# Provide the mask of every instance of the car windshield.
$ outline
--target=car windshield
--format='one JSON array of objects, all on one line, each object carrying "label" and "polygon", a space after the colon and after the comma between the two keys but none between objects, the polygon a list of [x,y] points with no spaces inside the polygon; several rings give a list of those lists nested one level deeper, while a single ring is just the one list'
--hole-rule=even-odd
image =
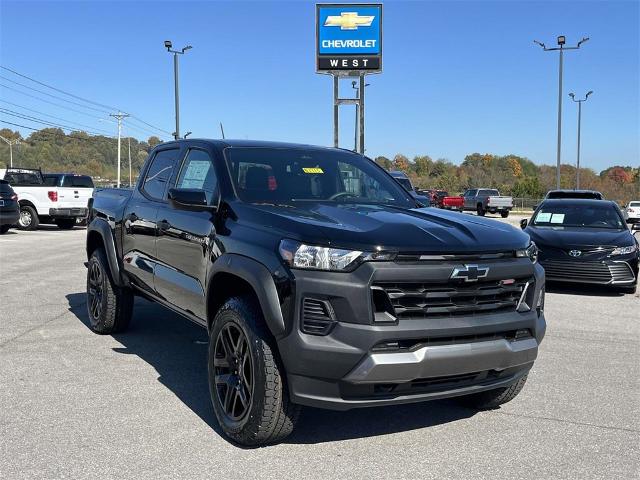
[{"label": "car windshield", "polygon": [[640,207],[640,202],[636,202],[634,201],[629,203],[629,207]]},{"label": "car windshield", "polygon": [[305,201],[347,203],[386,204],[410,208],[415,207],[415,203],[396,181],[370,160],[352,153],[327,150],[295,148],[241,147],[226,148],[225,155],[235,189],[240,199],[250,203],[260,203],[285,204]]},{"label": "car windshield", "polygon": [[547,196],[548,199],[562,199],[566,198],[587,199],[602,199],[602,195],[597,192],[588,192],[566,191],[550,191]]},{"label": "car windshield", "polygon": [[538,226],[602,228],[611,229],[621,229],[625,228],[620,216],[614,207],[609,204],[600,205],[586,204],[563,204],[545,205],[543,204],[533,220],[533,225]]},{"label": "car windshield", "polygon": [[413,190],[410,180],[407,178],[402,178],[394,177],[397,182],[401,185],[407,190],[409,191]]}]

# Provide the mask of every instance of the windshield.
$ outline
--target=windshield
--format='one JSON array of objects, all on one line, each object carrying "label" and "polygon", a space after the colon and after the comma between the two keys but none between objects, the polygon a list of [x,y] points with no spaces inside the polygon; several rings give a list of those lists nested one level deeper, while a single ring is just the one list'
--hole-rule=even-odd
[{"label": "windshield", "polygon": [[265,148],[235,148],[226,148],[225,155],[231,176],[236,192],[241,200],[252,203],[290,203],[312,201],[347,203],[387,204],[409,208],[414,207],[415,203],[403,189],[393,179],[370,160],[352,153],[320,150]]},{"label": "windshield", "polygon": [[569,227],[578,227],[620,229],[625,228],[623,222],[615,208],[609,204],[595,206],[590,204],[586,205],[582,204],[564,204],[562,205],[543,205],[537,213],[533,221],[533,225],[540,226]]},{"label": "windshield", "polygon": [[586,199],[602,199],[602,195],[597,192],[588,192],[566,191],[550,191],[547,195],[548,200],[549,199],[577,198]]},{"label": "windshield", "polygon": [[402,178],[394,177],[396,181],[406,189],[406,190],[411,191],[413,190],[413,188],[409,179],[407,178]]}]

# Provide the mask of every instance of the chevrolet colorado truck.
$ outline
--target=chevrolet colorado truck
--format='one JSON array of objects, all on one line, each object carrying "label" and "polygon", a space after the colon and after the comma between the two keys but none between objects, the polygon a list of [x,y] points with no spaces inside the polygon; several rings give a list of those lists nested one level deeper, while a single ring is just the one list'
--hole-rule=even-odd
[{"label": "chevrolet colorado truck", "polygon": [[87,233],[87,308],[91,329],[100,335],[125,331],[132,316],[135,295],[163,305],[209,330],[208,375],[213,410],[226,436],[245,446],[278,442],[292,432],[302,405],[342,410],[456,397],[478,409],[494,408],[514,398],[522,390],[545,333],[544,302],[544,271],[537,262],[537,250],[527,234],[508,225],[433,208],[423,208],[384,170],[367,157],[345,150],[271,142],[187,139],[163,143],[151,151],[134,190],[109,189],[96,192],[90,204]]},{"label": "chevrolet colorado truck", "polygon": [[513,201],[512,197],[506,196],[501,196],[497,189],[484,189],[468,189],[462,195],[464,200],[462,208],[466,211],[476,211],[478,216],[483,216],[488,212],[494,214],[499,212],[502,218],[507,218],[513,206]]}]

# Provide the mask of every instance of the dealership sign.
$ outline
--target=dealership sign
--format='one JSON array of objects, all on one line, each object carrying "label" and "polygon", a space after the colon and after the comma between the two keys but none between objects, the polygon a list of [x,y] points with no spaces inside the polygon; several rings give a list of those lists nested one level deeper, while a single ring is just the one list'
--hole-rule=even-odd
[{"label": "dealership sign", "polygon": [[318,72],[337,73],[359,72],[366,73],[380,72],[382,68],[382,4],[318,4],[316,14],[316,64]]}]

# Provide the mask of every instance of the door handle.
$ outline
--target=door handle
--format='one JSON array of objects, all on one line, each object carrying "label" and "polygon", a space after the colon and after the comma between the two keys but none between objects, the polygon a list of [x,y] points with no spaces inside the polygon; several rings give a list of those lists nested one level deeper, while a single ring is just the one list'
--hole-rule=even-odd
[{"label": "door handle", "polygon": [[162,220],[157,223],[159,230],[164,231],[165,231],[171,228],[171,224],[167,221],[166,220]]}]

